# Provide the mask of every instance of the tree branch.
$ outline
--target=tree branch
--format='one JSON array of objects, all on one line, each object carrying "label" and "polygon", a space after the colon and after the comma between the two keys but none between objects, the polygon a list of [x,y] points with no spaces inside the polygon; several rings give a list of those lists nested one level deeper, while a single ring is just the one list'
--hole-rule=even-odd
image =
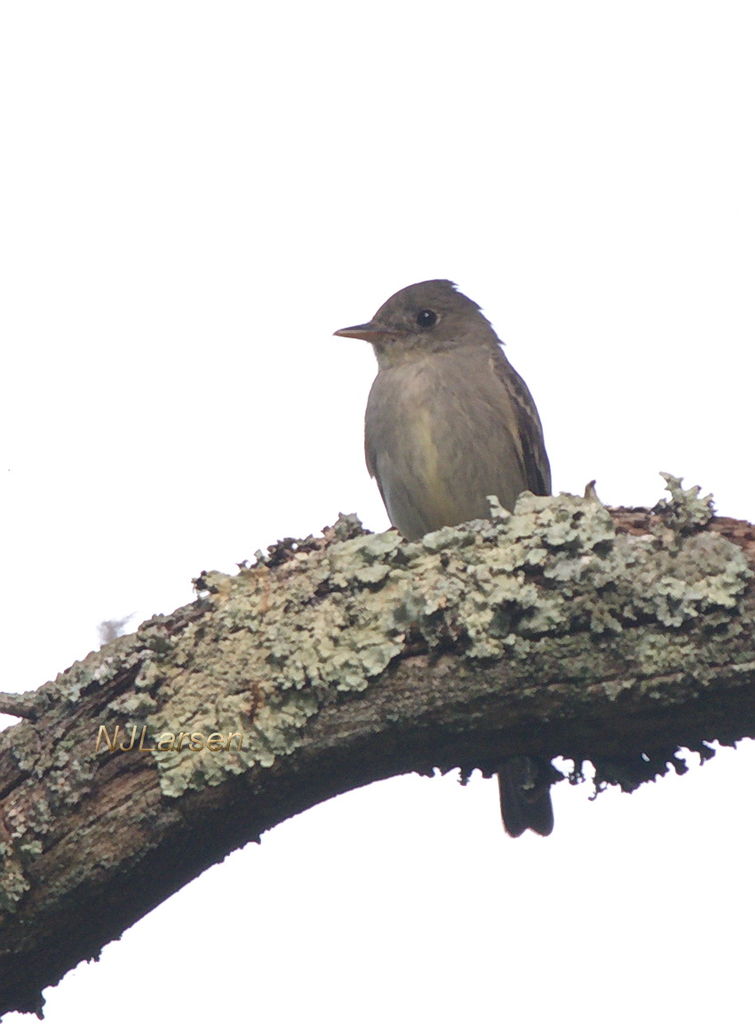
[{"label": "tree branch", "polygon": [[233,577],[207,572],[197,581],[199,599],[92,653],[15,707],[32,715],[0,736],[0,853],[4,859],[0,897],[0,1010],[41,1010],[42,991],[207,867],[286,818],[338,793],[403,772],[479,768],[491,774],[504,756],[519,753],[594,761],[599,779],[630,789],[672,766],[681,771],[680,746],[711,756],[708,739],[730,743],[755,733],[755,655],[753,651],[755,529],[747,523],[712,518],[708,502],[668,477],[672,498],[651,512],[640,509],[607,510],[593,498],[522,496],[515,512],[434,533],[409,544],[393,533],[366,534],[353,517],[343,517],[320,538],[281,542]]}]

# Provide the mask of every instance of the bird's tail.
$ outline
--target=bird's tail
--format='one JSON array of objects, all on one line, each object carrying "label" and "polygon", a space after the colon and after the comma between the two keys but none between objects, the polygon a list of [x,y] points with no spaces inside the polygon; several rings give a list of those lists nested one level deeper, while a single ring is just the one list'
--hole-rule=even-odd
[{"label": "bird's tail", "polygon": [[507,759],[500,768],[498,773],[501,813],[506,832],[513,837],[518,837],[528,828],[545,837],[553,831],[554,819],[550,791],[552,772],[548,763],[528,757],[518,756]]}]

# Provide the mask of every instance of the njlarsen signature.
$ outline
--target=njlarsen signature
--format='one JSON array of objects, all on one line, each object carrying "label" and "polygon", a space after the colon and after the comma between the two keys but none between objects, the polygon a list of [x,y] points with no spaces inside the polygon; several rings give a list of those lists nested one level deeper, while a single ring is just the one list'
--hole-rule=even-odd
[{"label": "njlarsen signature", "polygon": [[187,732],[162,732],[150,740],[147,734],[147,726],[131,726],[126,729],[117,724],[110,730],[108,726],[99,725],[95,748],[96,753],[104,749],[110,752],[135,750],[142,751],[180,751],[184,749],[196,752],[204,751],[219,752],[245,749],[244,733],[239,732],[220,733],[216,732],[208,734],[199,731]]}]

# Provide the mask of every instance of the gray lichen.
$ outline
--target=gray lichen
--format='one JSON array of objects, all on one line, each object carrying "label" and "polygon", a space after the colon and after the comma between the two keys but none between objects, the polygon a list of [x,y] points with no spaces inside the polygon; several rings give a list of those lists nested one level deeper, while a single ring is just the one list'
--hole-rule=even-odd
[{"label": "gray lichen", "polygon": [[[594,497],[522,495],[512,514],[491,500],[491,518],[436,531],[413,543],[395,533],[367,534],[354,516],[342,516],[324,539],[284,540],[233,576],[212,572],[200,577],[200,599],[170,616],[159,616],[77,663],[37,693],[39,710],[57,708],[41,728],[30,722],[7,731],[6,745],[33,798],[7,806],[0,846],[0,910],[17,905],[28,888],[25,868],[41,852],[58,816],[84,799],[108,750],[96,751],[90,720],[73,713],[83,700],[102,708],[102,723],[147,737],[142,757],[154,758],[163,794],[173,796],[219,783],[254,766],[267,767],[307,742],[307,727],[320,710],[369,687],[395,661],[410,651],[453,650],[471,669],[505,661],[507,679],[526,696],[543,678],[558,679],[567,663],[571,686],[598,686],[611,701],[630,691],[659,700],[679,699],[680,679],[690,692],[699,693],[719,669],[722,643],[749,628],[741,602],[750,574],[742,549],[710,529],[711,501],[667,475],[669,498],[658,505],[644,533],[617,532],[611,515]],[[677,756],[672,749],[641,768],[601,764],[602,779],[630,786]],[[731,644],[731,673],[752,671],[746,646]]]},{"label": "gray lichen", "polygon": [[654,510],[663,517],[669,526],[679,535],[705,527],[713,517],[714,512],[713,497],[709,494],[703,498],[699,498],[701,487],[694,485],[686,490],[682,486],[682,478],[666,473],[660,473],[666,483],[666,488],[670,493],[670,499],[661,499]]},{"label": "gray lichen", "polygon": [[[609,512],[593,498],[520,496],[513,514],[494,506],[491,518],[437,531],[416,542],[404,542],[396,533],[362,534],[351,519],[335,527],[346,538],[314,551],[289,550],[284,579],[273,580],[264,560],[232,577],[213,572],[202,577],[211,614],[196,621],[144,665],[137,686],[159,700],[147,717],[150,733],[244,734],[244,747],[217,755],[205,749],[155,751],[164,793],[171,795],[206,785],[293,751],[300,744],[307,721],[341,693],[363,691],[404,649],[408,637],[430,650],[452,639],[467,660],[505,659],[526,678],[542,642],[586,631],[610,639],[620,652],[625,629],[645,624],[640,642],[632,630],[632,659],[648,677],[685,665],[698,655],[682,627],[703,615],[709,629],[730,622],[750,574],[742,551],[718,535],[698,532],[711,516],[709,499],[699,500],[697,487],[683,491],[679,479],[666,477],[671,499],[662,505],[661,527],[645,535],[617,534]],[[618,693],[622,683],[606,684]]]},{"label": "gray lichen", "polygon": [[[212,572],[201,576],[201,601],[169,617],[157,617],[109,646],[107,656],[89,655],[53,683],[57,700],[74,704],[114,675],[136,674],[134,685],[104,708],[103,721],[146,731],[149,748],[183,734],[183,742],[151,750],[166,796],[217,783],[254,765],[267,766],[304,743],[306,726],[323,707],[367,688],[410,645],[430,651],[449,644],[471,665],[505,659],[510,676],[524,686],[567,653],[586,684],[603,678],[593,650],[605,644],[616,664],[631,666],[623,678],[604,679],[604,692],[613,698],[631,686],[658,687],[657,676],[682,671],[704,684],[721,631],[737,632],[741,598],[750,575],[742,549],[703,528],[712,516],[710,498],[699,499],[699,488],[682,489],[680,479],[666,476],[669,498],[658,506],[655,523],[644,534],[617,533],[610,513],[593,497],[522,495],[511,514],[492,501],[491,518],[437,531],[416,542],[406,542],[394,531],[368,535],[353,515],[340,517],[327,540],[284,541],[233,576]],[[76,800],[95,771],[99,755],[78,745],[72,758],[65,732],[46,736],[25,728],[12,748],[19,768],[31,778],[46,776],[48,793],[62,806]],[[41,801],[34,827],[20,822],[10,838],[24,844],[45,834],[48,809]],[[687,628],[700,621],[711,649]],[[574,638],[593,636],[582,657]],[[54,770],[64,753],[64,770]]]}]

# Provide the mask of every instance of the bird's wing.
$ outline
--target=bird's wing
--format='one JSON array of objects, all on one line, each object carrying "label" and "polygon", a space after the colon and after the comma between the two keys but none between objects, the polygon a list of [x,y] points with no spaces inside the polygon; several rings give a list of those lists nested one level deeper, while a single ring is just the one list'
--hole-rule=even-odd
[{"label": "bird's wing", "polygon": [[521,445],[522,471],[528,487],[534,494],[547,495],[551,494],[551,478],[549,462],[545,447],[541,422],[532,396],[526,384],[507,359],[499,347],[490,359],[496,375],[511,396],[513,409],[516,419],[516,433]]}]

